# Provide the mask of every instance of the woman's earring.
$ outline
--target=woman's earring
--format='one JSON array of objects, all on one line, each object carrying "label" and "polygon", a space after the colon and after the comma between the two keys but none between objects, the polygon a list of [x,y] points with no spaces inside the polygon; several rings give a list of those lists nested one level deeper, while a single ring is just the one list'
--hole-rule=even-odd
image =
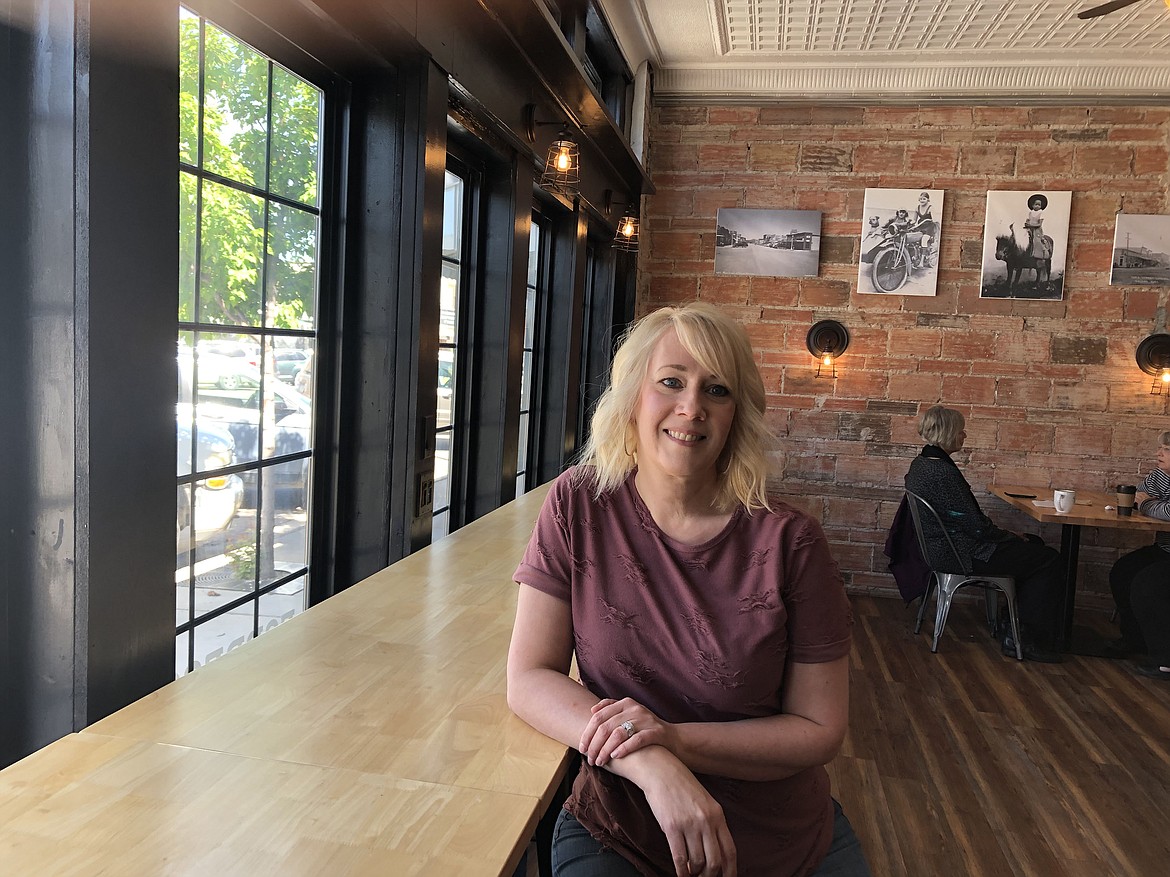
[{"label": "woman's earring", "polygon": [[636,453],[636,442],[633,450],[630,449],[629,444],[629,434],[623,437],[623,449],[627,457],[634,458]]}]

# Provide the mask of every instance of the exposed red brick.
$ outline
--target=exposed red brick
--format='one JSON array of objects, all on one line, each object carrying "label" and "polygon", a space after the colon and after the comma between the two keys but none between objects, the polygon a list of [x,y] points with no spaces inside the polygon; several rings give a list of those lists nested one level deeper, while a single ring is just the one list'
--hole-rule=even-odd
[{"label": "exposed red brick", "polygon": [[972,145],[960,147],[960,170],[964,175],[995,176],[1004,176],[1013,174],[1015,166],[1016,149],[998,143],[993,146]]},{"label": "exposed red brick", "polygon": [[1156,316],[1161,296],[1158,292],[1151,290],[1131,290],[1126,293],[1125,312],[1125,317],[1132,320],[1141,319],[1151,319]]},{"label": "exposed red brick", "polygon": [[1075,174],[1089,176],[1129,176],[1132,170],[1133,160],[1133,149],[1114,143],[1106,145],[1080,145],[1076,147],[1073,168]]},{"label": "exposed red brick", "polygon": [[[702,122],[684,123],[678,114],[652,117],[650,169],[658,194],[646,200],[647,228],[639,261],[639,309],[709,297],[745,322],[767,387],[768,423],[784,440],[772,457],[778,469],[775,484],[824,521],[850,587],[893,589],[880,550],[906,467],[922,443],[917,435],[917,413],[938,402],[955,406],[968,417],[970,450],[963,468],[987,511],[1003,524],[1019,529],[1031,526],[985,491],[993,481],[1044,484],[1062,472],[1078,487],[1102,487],[1147,470],[1158,432],[1170,418],[1170,396],[1150,396],[1150,379],[1133,363],[1133,350],[1170,302],[1166,289],[1107,285],[1116,212],[1170,214],[1170,196],[1165,187],[1170,111],[1160,107],[909,107],[823,108],[808,105],[779,107],[709,106]],[[987,190],[1073,191],[1064,295],[1060,302],[979,298]],[[857,255],[865,187],[938,188],[945,191],[938,292],[935,296],[857,295]],[[822,210],[822,253],[817,278],[737,277],[713,274],[714,224],[720,206]],[[818,379],[803,340],[810,324],[828,316],[846,323],[853,339],[834,380]],[[1083,536],[1081,582],[1087,600],[1109,605],[1108,570],[1125,539],[1087,529]]]},{"label": "exposed red brick", "polygon": [[1016,167],[1016,173],[1022,175],[1041,174],[1050,173],[1055,169],[1071,169],[1074,158],[1074,147],[1069,144],[1046,144],[1042,145],[1021,147],[1017,150]]},{"label": "exposed red brick", "polygon": [[1133,151],[1133,173],[1140,176],[1145,175],[1165,175],[1170,167],[1170,153],[1165,146],[1136,146]]},{"label": "exposed red brick", "polygon": [[752,124],[757,120],[759,113],[758,108],[744,107],[713,107],[708,110],[706,122],[710,125],[735,124],[735,125]]},{"label": "exposed red brick", "polygon": [[742,144],[703,144],[698,146],[697,157],[698,166],[705,169],[734,171],[739,170],[744,170],[747,166],[750,151]]},{"label": "exposed red brick", "polygon": [[799,158],[800,148],[798,144],[758,142],[751,144],[749,164],[752,170],[773,170],[792,171],[796,168]]}]

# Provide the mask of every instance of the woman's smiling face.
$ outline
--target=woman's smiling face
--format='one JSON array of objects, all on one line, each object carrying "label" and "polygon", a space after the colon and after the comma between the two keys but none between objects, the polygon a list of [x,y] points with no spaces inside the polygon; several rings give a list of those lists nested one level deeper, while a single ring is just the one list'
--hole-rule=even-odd
[{"label": "woman's smiling face", "polygon": [[734,420],[736,404],[730,390],[720,377],[703,368],[685,348],[674,330],[670,328],[660,339],[651,354],[635,414],[639,471],[683,478],[716,476],[717,462],[726,444]]}]

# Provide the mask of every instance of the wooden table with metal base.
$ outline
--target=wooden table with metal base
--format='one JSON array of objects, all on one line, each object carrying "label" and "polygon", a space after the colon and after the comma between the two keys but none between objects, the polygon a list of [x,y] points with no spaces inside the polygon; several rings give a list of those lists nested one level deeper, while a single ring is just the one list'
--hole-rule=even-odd
[{"label": "wooden table with metal base", "polygon": [[[1057,650],[1066,652],[1071,651],[1082,654],[1094,654],[1095,650],[1087,643],[1074,643],[1072,634],[1075,603],[1081,529],[1085,526],[1141,532],[1170,531],[1170,522],[1146,517],[1135,510],[1130,516],[1119,515],[1116,510],[1105,508],[1115,504],[1115,493],[1076,489],[1076,500],[1072,510],[1067,513],[1058,512],[1051,504],[1054,491],[1050,488],[1019,485],[990,485],[989,491],[1017,510],[1042,523],[1059,523],[1061,527],[1060,555],[1064,588],[1059,617]],[[1036,506],[1036,501],[1046,502],[1046,506]]]}]

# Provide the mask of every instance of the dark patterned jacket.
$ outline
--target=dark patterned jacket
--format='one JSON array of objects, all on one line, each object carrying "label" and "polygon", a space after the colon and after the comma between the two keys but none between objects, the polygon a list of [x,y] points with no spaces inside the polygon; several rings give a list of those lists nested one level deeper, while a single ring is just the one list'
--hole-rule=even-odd
[{"label": "dark patterned jacket", "polygon": [[[925,499],[938,513],[960,556],[965,572],[970,572],[972,559],[984,561],[989,559],[999,544],[1019,538],[1014,534],[998,527],[981,510],[966,479],[948,454],[937,446],[927,445],[913,461],[905,478],[905,487]],[[923,526],[932,565],[945,570],[950,556],[944,539],[927,514],[923,519]]]}]

